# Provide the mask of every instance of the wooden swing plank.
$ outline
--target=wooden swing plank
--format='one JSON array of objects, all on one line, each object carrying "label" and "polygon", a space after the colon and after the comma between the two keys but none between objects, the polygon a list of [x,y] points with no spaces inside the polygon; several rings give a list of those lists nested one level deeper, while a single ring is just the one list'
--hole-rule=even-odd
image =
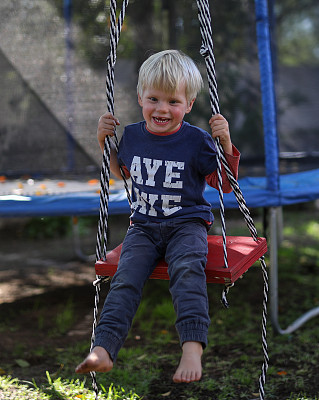
[{"label": "wooden swing plank", "polygon": [[[257,242],[250,237],[231,236],[227,236],[227,248],[228,268],[224,268],[223,242],[221,236],[208,235],[208,258],[205,272],[206,272],[207,283],[219,283],[224,284],[233,283],[241,276],[262,256],[267,252],[267,243],[265,238],[258,238]],[[96,274],[100,276],[107,276],[112,277],[116,272],[122,246],[122,244],[107,254],[106,260],[100,260],[96,262],[95,267]],[[150,277],[152,279],[156,279],[169,280],[167,269],[167,263],[161,259]]]}]

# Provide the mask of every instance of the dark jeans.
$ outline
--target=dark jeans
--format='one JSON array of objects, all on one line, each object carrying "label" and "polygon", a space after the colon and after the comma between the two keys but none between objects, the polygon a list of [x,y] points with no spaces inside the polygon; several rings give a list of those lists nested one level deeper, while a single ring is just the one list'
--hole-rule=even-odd
[{"label": "dark jeans", "polygon": [[94,346],[101,346],[107,350],[114,362],[125,340],[141,299],[143,286],[153,271],[159,259],[165,257],[168,264],[168,271],[170,278],[170,291],[177,317],[176,326],[182,344],[186,341],[197,341],[202,343],[204,348],[207,344],[207,334],[210,321],[208,313],[208,303],[205,270],[207,258],[207,230],[205,226],[199,219],[185,220],[176,219],[160,223],[145,222],[132,224],[129,228],[123,243],[118,269],[112,280],[96,332]]}]

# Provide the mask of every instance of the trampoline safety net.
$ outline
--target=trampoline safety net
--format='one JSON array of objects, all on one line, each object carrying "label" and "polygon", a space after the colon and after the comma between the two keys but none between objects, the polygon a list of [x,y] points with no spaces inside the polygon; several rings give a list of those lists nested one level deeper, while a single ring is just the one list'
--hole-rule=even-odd
[{"label": "trampoline safety net", "polygon": [[[92,175],[97,176],[102,161],[96,138],[97,119],[105,110],[105,58],[108,53],[107,20],[104,0],[73,2],[58,0],[2,0],[0,4],[0,83],[1,87],[0,106],[0,174],[9,177],[29,176]],[[319,102],[317,94],[319,87],[318,17],[319,4],[314,1],[293,2],[286,0],[274,7],[269,0],[273,45],[274,72],[277,94],[277,117],[281,174],[319,167]],[[217,75],[222,113],[229,119],[233,140],[242,153],[241,175],[264,175],[263,133],[254,3],[227,0],[214,3],[212,12]],[[130,4],[118,51],[115,93],[116,113],[123,127],[128,123],[140,121],[141,115],[136,99],[136,83],[138,66],[150,52],[172,47],[180,48],[196,60],[205,75],[204,65],[199,53],[200,39],[195,0],[177,0],[173,2],[141,0]],[[189,120],[207,130],[210,110],[207,90],[203,91],[197,99]]]}]

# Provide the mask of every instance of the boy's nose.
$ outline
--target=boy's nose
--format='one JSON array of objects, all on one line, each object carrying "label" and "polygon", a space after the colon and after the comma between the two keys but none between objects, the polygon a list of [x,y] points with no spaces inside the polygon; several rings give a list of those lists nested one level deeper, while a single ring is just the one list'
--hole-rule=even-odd
[{"label": "boy's nose", "polygon": [[159,111],[163,113],[168,111],[168,106],[167,102],[159,102],[157,106],[157,111]]}]

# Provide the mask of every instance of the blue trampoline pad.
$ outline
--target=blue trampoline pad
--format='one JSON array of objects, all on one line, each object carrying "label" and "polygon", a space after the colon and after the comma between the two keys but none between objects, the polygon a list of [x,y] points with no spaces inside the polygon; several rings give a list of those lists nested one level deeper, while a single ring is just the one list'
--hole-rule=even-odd
[{"label": "blue trampoline pad", "polygon": [[[36,195],[10,194],[0,195],[0,217],[29,217],[77,215],[98,215],[99,211],[100,201],[99,194],[94,191],[85,190],[66,193]],[[265,177],[246,177],[238,181],[245,200],[249,208],[282,206],[311,201],[319,198],[319,169],[290,174],[280,176],[280,188],[277,192],[267,189],[267,182]],[[111,190],[109,201],[109,214],[129,214],[130,210],[124,189]],[[206,200],[211,203],[212,208],[219,208],[219,196],[217,190],[207,186],[205,193]],[[226,208],[237,208],[238,206],[234,193],[224,194],[224,202]]]}]

